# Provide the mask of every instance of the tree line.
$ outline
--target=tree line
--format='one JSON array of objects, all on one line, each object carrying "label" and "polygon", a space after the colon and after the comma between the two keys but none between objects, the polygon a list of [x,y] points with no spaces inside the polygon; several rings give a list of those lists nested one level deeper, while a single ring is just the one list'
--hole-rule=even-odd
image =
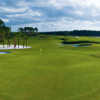
[{"label": "tree line", "polygon": [[39,32],[39,34],[50,35],[59,35],[72,36],[100,36],[100,31],[90,30],[73,30],[71,31],[61,31],[47,32]]}]

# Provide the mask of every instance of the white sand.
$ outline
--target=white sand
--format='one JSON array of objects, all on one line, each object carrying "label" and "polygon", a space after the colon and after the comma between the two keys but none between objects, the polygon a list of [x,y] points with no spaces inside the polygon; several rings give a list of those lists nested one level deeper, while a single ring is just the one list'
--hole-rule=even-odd
[{"label": "white sand", "polygon": [[5,44],[3,48],[3,45],[0,45],[0,50],[13,49],[24,49],[31,48],[30,46],[26,46],[28,47],[24,46],[24,48],[23,47],[22,45],[19,45],[19,48],[18,47],[18,45],[16,45],[16,48],[14,48],[14,45],[10,45],[10,47],[6,45]]}]

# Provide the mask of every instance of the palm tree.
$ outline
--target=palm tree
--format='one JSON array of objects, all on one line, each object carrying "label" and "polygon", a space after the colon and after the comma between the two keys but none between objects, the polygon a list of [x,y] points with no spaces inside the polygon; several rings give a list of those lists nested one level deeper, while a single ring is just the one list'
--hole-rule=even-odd
[{"label": "palm tree", "polygon": [[27,49],[28,43],[28,35],[26,33],[24,36],[25,45]]},{"label": "palm tree", "polygon": [[32,27],[24,27],[24,33],[29,35],[34,31]]},{"label": "palm tree", "polygon": [[38,28],[36,27],[35,26],[34,30],[37,34],[38,31]]},{"label": "palm tree", "polygon": [[31,28],[27,27],[23,27],[25,28],[19,28],[19,32],[20,36],[18,37],[21,37],[23,42],[23,49],[25,46],[25,44],[27,48],[28,42],[28,34],[26,34],[30,32]]},{"label": "palm tree", "polygon": [[[0,39],[3,43],[3,47],[4,49],[5,42],[5,38],[7,38],[10,33],[10,28],[5,26],[5,24],[0,18]],[[9,44],[11,43],[9,42],[8,42]]]},{"label": "palm tree", "polygon": [[4,30],[4,26],[5,26],[4,22],[0,19],[0,41],[2,41],[3,42],[3,46],[4,48],[4,32],[5,34]]},{"label": "palm tree", "polygon": [[[21,38],[23,42],[23,49],[24,47],[24,43],[23,39],[25,31],[25,29],[23,28],[19,28],[18,31],[18,35],[17,36]],[[19,44],[20,40],[18,38],[18,46],[19,48]]]},{"label": "palm tree", "polygon": [[14,48],[16,48],[16,44],[17,44],[16,40],[16,36],[14,36]]},{"label": "palm tree", "polygon": [[21,32],[18,32],[16,35],[18,45],[18,49],[19,48],[21,36]]},{"label": "palm tree", "polygon": [[3,44],[3,48],[4,48],[5,42],[5,29],[4,31],[5,28],[4,27],[0,27],[0,34],[1,40]]},{"label": "palm tree", "polygon": [[5,23],[0,19],[0,27],[5,27]]},{"label": "palm tree", "polygon": [[9,27],[5,27],[5,36],[7,40],[8,44],[7,42],[9,48],[10,46],[10,35],[11,29]]},{"label": "palm tree", "polygon": [[19,32],[23,33],[24,32],[24,28],[19,28],[18,31]]},{"label": "palm tree", "polygon": [[25,46],[25,33],[22,33],[21,36],[23,43],[23,49]]}]

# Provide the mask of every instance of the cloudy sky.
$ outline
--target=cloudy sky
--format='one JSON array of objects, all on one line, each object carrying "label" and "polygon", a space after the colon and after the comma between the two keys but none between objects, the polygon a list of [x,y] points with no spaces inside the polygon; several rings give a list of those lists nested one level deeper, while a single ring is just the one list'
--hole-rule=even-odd
[{"label": "cloudy sky", "polygon": [[0,18],[8,25],[15,29],[15,27],[19,28],[17,27],[31,26],[35,27],[35,26],[39,28],[39,31],[60,31],[69,30],[73,30],[77,29],[82,30],[86,29],[87,31],[88,29],[95,30],[100,30],[100,0],[0,0]]}]

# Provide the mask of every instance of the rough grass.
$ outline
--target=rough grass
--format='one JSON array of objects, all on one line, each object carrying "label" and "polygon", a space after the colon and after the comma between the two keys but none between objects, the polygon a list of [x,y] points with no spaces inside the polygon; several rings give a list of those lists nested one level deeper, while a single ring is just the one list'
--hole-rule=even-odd
[{"label": "rough grass", "polygon": [[[8,50],[12,52],[11,54],[4,55],[0,55],[0,100],[98,100],[100,97],[100,45],[98,44],[88,47],[79,47],[77,48],[69,46],[63,46],[59,45],[62,41],[58,39],[61,37],[49,36],[40,40],[39,37],[34,37],[29,40],[29,44],[33,47],[31,49],[19,50]],[[99,38],[87,37],[80,37],[79,40],[85,40],[100,41],[100,39]],[[71,38],[72,40],[72,37],[65,37],[69,39]]]}]

